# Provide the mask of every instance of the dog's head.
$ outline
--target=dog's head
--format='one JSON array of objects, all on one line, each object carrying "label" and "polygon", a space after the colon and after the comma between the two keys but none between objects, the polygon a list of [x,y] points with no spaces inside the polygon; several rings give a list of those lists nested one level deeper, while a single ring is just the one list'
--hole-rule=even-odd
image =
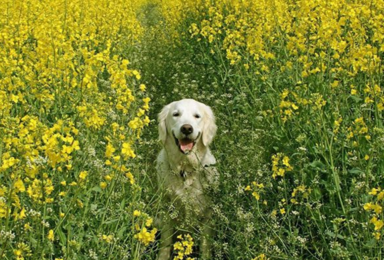
[{"label": "dog's head", "polygon": [[192,151],[197,142],[201,141],[204,146],[208,146],[212,141],[216,133],[217,128],[214,115],[210,107],[204,104],[191,99],[184,99],[182,100],[173,102],[164,107],[158,116],[159,124],[159,137],[162,142],[166,143],[167,139],[170,138],[174,139],[175,146],[177,146],[182,153],[187,154]]}]

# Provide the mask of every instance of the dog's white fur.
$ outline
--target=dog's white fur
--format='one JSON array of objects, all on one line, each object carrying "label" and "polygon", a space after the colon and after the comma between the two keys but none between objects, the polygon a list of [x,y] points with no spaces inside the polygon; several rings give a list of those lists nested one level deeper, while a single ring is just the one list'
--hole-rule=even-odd
[{"label": "dog's white fur", "polygon": [[[182,213],[182,218],[192,217],[199,222],[202,232],[200,248],[202,259],[210,259],[210,253],[209,238],[211,235],[211,229],[207,223],[211,215],[210,200],[205,191],[208,188],[212,188],[217,185],[217,181],[218,175],[216,170],[213,166],[216,162],[215,158],[208,147],[212,141],[216,133],[217,128],[214,115],[210,107],[204,104],[191,99],[185,99],[173,102],[164,107],[158,116],[159,124],[159,137],[164,146],[157,158],[158,183],[170,201],[177,211]],[[171,256],[172,239],[177,221],[163,216],[162,221],[160,249],[158,260],[168,260]],[[187,140],[188,145],[182,146],[183,140]],[[186,131],[182,128],[186,126],[190,131]],[[190,150],[192,141],[194,142],[194,146]]]}]

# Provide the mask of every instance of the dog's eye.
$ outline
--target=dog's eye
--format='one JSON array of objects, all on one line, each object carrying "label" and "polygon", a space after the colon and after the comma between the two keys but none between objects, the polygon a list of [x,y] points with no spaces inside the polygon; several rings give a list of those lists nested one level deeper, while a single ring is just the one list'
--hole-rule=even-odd
[{"label": "dog's eye", "polygon": [[193,116],[197,119],[201,118],[202,117],[198,114],[196,114]]},{"label": "dog's eye", "polygon": [[181,114],[178,112],[174,112],[173,115],[175,117],[177,117]]}]

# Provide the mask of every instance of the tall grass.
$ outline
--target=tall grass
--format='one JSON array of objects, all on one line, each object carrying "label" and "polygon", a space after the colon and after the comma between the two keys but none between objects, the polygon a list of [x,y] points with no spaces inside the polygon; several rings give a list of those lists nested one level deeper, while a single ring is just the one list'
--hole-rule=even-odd
[{"label": "tall grass", "polygon": [[169,101],[184,97],[195,98],[212,106],[218,118],[219,132],[213,147],[221,174],[220,192],[214,196],[216,223],[215,254],[217,259],[381,259],[383,252],[382,242],[383,222],[382,204],[383,196],[383,86],[383,1],[298,1],[192,1],[160,2],[158,9],[164,17],[162,29],[157,31],[174,44],[157,46],[153,53],[161,53],[156,70],[146,69],[152,77],[145,77],[150,87],[156,110]]}]

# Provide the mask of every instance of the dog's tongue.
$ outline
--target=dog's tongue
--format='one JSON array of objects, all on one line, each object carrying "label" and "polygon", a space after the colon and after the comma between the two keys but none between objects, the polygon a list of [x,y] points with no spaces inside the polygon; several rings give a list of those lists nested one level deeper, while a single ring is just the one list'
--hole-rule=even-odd
[{"label": "dog's tongue", "polygon": [[180,145],[180,149],[184,152],[191,151],[193,147],[193,145],[194,145],[192,140],[186,139],[181,139],[183,140],[179,140]]}]

